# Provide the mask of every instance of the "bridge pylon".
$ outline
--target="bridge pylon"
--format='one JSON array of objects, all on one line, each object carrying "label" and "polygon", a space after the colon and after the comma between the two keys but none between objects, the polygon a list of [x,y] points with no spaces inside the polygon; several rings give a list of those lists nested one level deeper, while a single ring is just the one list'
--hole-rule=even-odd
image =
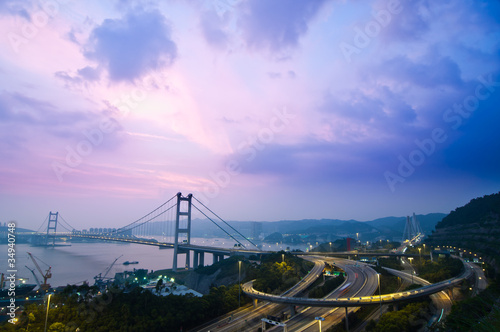
[{"label": "bridge pylon", "polygon": [[174,248],[173,265],[172,269],[175,273],[177,271],[178,257],[179,254],[185,254],[186,256],[185,268],[189,270],[190,264],[190,249],[185,249],[179,248],[179,244],[185,244],[189,245],[191,237],[191,218],[192,198],[192,194],[187,195],[187,197],[182,196],[180,191],[177,195],[176,218],[175,239],[174,244]]},{"label": "bridge pylon", "polygon": [[48,246],[49,244],[51,231],[53,231],[52,234],[52,246],[55,246],[55,238],[57,226],[58,216],[58,212],[54,213],[53,214],[50,210],[49,215],[47,229],[45,245]]}]

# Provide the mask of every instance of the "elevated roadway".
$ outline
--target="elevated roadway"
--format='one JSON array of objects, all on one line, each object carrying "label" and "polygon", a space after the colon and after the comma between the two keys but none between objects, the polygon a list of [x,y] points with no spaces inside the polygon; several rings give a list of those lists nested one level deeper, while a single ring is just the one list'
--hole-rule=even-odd
[{"label": "elevated roadway", "polygon": [[[236,331],[257,330],[261,325],[261,319],[269,315],[278,315],[283,311],[288,310],[288,306],[285,306],[268,302],[263,302],[255,308],[249,307],[234,311],[228,315],[223,316],[222,318],[203,326],[198,327],[191,331],[221,331],[225,332]],[[314,262],[314,266],[308,274],[297,284],[279,296],[292,297],[302,292],[310,286],[321,274],[325,266],[324,260],[309,258],[305,258]]]},{"label": "elevated roadway", "polygon": [[[346,273],[346,277],[344,283],[324,298],[337,298],[343,296],[347,297],[358,296],[367,296],[376,292],[378,285],[377,272],[367,265],[340,258],[331,258],[320,257],[329,263],[337,266],[343,269]],[[296,315],[290,318],[286,323],[288,331],[318,331],[318,321],[314,319],[321,316],[324,320],[322,323],[322,329],[326,330],[331,326],[338,324],[345,316],[349,312],[357,310],[357,307],[344,308],[334,307],[336,308],[313,307],[301,307]],[[275,328],[269,330],[275,330],[279,331],[279,329]]]},{"label": "elevated roadway", "polygon": [[[457,277],[433,284],[426,285],[420,288],[411,291],[383,294],[380,296],[360,296],[316,299],[306,298],[301,297],[291,298],[276,295],[268,294],[258,291],[253,288],[253,280],[242,285],[242,289],[245,293],[249,297],[271,302],[292,305],[297,305],[315,307],[357,307],[378,304],[385,304],[396,303],[414,299],[436,293],[459,284],[465,279],[469,278],[473,273],[470,267],[466,269]],[[407,273],[392,269],[392,273],[398,276],[407,277]]]}]

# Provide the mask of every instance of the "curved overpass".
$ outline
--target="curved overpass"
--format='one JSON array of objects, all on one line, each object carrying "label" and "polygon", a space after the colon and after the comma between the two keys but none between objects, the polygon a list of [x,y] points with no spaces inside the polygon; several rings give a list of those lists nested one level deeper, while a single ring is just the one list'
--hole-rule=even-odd
[{"label": "curved overpass", "polygon": [[[470,267],[465,266],[464,272],[457,277],[433,284],[427,285],[417,289],[409,291],[379,295],[341,298],[324,298],[320,299],[304,298],[293,298],[269,294],[258,291],[253,288],[253,280],[242,285],[242,289],[245,294],[251,298],[263,300],[276,303],[314,307],[358,307],[382,303],[387,304],[405,301],[433,294],[454,286],[471,276],[473,272]],[[408,275],[404,272],[393,270],[395,274]]]}]

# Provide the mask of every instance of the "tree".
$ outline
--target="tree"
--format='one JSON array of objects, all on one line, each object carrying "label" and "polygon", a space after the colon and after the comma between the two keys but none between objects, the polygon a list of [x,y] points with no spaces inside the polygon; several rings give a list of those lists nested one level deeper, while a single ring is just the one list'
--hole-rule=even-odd
[{"label": "tree", "polygon": [[156,293],[159,294],[163,287],[163,279],[159,279],[156,285],[155,290],[156,288]]},{"label": "tree", "polygon": [[49,332],[64,332],[66,328],[66,327],[63,323],[59,322],[55,322],[49,326]]}]

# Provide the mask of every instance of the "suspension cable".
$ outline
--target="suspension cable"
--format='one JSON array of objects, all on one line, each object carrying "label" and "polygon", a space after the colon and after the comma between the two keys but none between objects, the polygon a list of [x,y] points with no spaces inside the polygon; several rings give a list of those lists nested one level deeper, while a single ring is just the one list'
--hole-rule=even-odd
[{"label": "suspension cable", "polygon": [[39,233],[42,228],[45,224],[48,219],[49,215],[47,215],[45,219],[42,223],[38,230],[35,232]]},{"label": "suspension cable", "polygon": [[[164,203],[158,207],[154,210],[150,212],[144,216],[129,224],[125,226],[118,229],[118,231],[121,231],[130,226],[146,218],[150,215],[158,210],[167,204],[173,199],[177,197],[177,195],[174,195],[174,196]],[[165,211],[159,214],[159,215],[165,212],[167,211]]]},{"label": "suspension cable", "polygon": [[208,219],[218,227],[225,233],[229,236],[234,240],[240,244],[240,245],[246,249],[246,247],[238,240],[229,233],[219,225],[213,220],[209,217],[195,205],[193,204],[191,205],[194,207]]},{"label": "suspension cable", "polygon": [[242,234],[225,221],[219,216],[210,209],[195,197],[193,196],[192,196],[193,198],[209,211],[214,215],[228,226],[246,240],[258,249],[260,250],[256,244],[255,244]]},{"label": "suspension cable", "polygon": [[[161,212],[145,221],[130,228],[124,229],[127,227],[131,225],[144,218],[144,217],[140,219],[135,222],[128,225],[117,230],[117,234],[118,233],[124,232],[129,230],[134,229],[143,225],[172,209],[172,208],[176,206],[177,205],[172,205],[172,206],[162,212]],[[159,209],[157,208],[146,216],[150,215],[153,212]],[[162,205],[162,206],[166,204],[167,202]],[[147,231],[145,230],[144,230],[145,232]]]},{"label": "suspension cable", "polygon": [[64,219],[60,213],[59,212],[59,217],[61,218],[63,222],[73,230],[77,229],[71,225]]}]

